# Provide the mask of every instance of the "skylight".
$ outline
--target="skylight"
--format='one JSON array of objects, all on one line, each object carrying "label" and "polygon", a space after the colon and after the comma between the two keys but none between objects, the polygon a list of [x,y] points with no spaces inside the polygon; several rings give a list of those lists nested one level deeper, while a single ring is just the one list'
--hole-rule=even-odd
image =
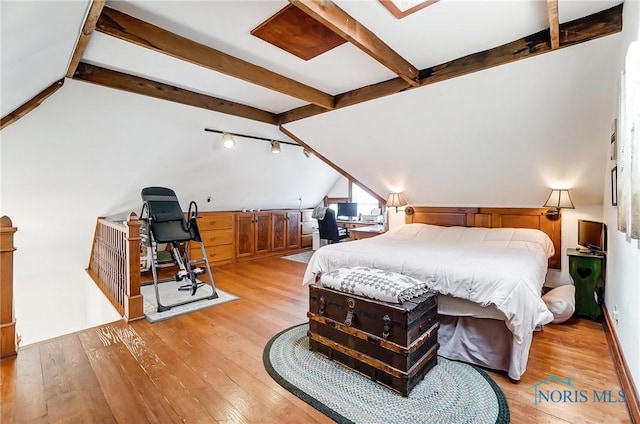
[{"label": "skylight", "polygon": [[409,15],[438,1],[439,0],[379,0],[396,18],[400,19]]}]

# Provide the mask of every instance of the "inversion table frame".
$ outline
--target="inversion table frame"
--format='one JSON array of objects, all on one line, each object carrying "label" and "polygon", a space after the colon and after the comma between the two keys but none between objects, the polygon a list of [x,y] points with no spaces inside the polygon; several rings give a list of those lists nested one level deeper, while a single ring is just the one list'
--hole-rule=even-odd
[{"label": "inversion table frame", "polygon": [[[197,205],[192,201],[189,206],[188,221],[186,220],[174,191],[163,187],[147,187],[142,190],[141,195],[143,202],[143,206],[140,219],[147,223],[149,231],[148,237],[152,253],[151,269],[153,277],[158,312],[166,311],[174,307],[205,299],[213,299],[218,298],[210,266],[197,224]],[[198,288],[205,283],[196,278],[207,271],[213,294],[204,298],[198,298],[166,305],[161,302],[158,284],[167,282],[188,280],[188,283],[180,287],[179,290],[190,290],[193,297]],[[171,256],[178,270],[173,278],[158,279],[158,271],[159,265],[157,249],[158,243],[168,243],[171,247]],[[199,242],[202,257],[197,259],[189,259],[189,242]],[[193,266],[203,264],[205,269]]]}]

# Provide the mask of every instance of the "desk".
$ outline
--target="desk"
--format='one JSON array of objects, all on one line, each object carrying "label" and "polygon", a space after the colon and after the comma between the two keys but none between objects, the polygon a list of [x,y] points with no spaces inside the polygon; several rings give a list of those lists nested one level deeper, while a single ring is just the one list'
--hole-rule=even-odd
[{"label": "desk", "polygon": [[361,226],[354,228],[350,231],[350,240],[359,240],[376,236],[385,232],[386,231],[384,225],[377,224],[375,225]]},{"label": "desk", "polygon": [[374,223],[361,221],[360,221],[359,221],[337,220],[337,225],[340,227],[345,227],[351,230],[352,229],[354,228],[367,227],[375,225]]},{"label": "desk", "polygon": [[575,284],[576,302],[574,316],[581,316],[589,318],[597,322],[601,322],[602,318],[602,314],[601,305],[604,301],[604,282],[606,259],[604,254],[583,253],[575,249],[567,249],[567,254],[569,257],[569,273]]}]

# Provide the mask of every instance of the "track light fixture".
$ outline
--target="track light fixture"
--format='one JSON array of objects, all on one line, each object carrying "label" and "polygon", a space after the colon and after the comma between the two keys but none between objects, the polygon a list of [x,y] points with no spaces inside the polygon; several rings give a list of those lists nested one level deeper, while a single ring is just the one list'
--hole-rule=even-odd
[{"label": "track light fixture", "polygon": [[222,144],[224,148],[228,149],[232,149],[234,147],[236,143],[232,135],[228,133],[223,133],[221,139]]},{"label": "track light fixture", "polygon": [[308,158],[312,156],[313,154],[312,152],[306,149],[303,149],[303,153],[306,158]]},{"label": "track light fixture", "polygon": [[[269,142],[271,145],[271,153],[281,153],[281,144],[285,144],[295,146],[302,147],[300,144],[293,142],[275,140],[266,138],[248,135],[229,132],[206,128],[205,129],[206,132],[211,132],[218,133],[222,135],[221,140],[223,146],[227,149],[231,149],[235,147],[236,141],[233,136],[256,140]],[[305,149],[303,152],[308,157],[312,154]]]}]

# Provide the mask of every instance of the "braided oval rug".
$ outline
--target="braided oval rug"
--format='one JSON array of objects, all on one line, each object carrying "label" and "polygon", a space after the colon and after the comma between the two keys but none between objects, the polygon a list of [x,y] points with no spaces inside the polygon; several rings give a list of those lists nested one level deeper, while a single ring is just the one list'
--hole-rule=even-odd
[{"label": "braided oval rug", "polygon": [[307,331],[309,325],[305,323],[285,330],[272,338],[266,346],[263,355],[263,362],[268,373],[282,386],[300,398],[339,423],[433,423],[444,424],[448,423],[489,424],[509,422],[509,409],[503,393],[494,381],[482,370],[470,365],[438,357],[438,363],[411,392],[408,397],[404,397],[389,389],[309,349]]}]

